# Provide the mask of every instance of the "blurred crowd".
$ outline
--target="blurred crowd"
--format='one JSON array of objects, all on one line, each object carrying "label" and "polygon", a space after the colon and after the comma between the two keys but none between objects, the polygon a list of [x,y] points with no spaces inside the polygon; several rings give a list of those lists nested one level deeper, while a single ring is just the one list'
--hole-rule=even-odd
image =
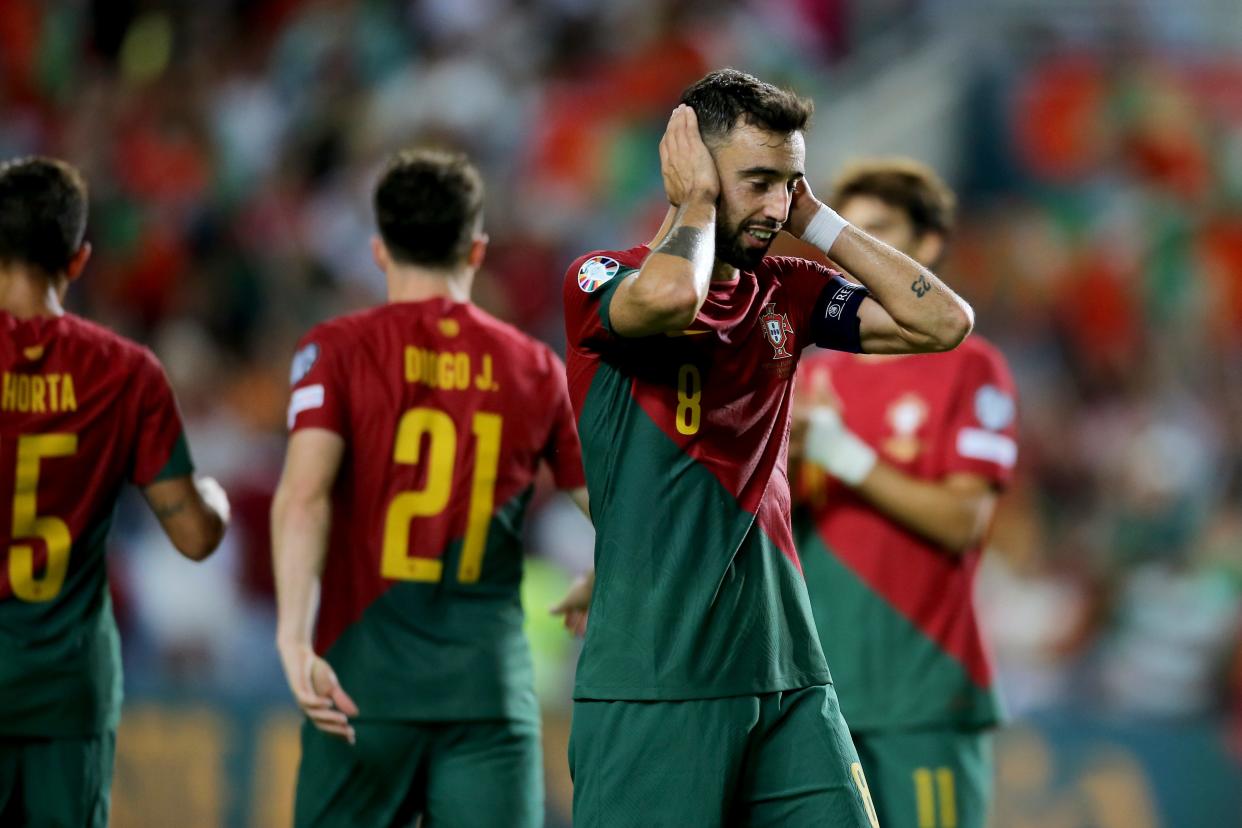
[{"label": "blurred crowd", "polygon": [[[6,1],[0,4],[0,157],[40,152],[61,155],[84,169],[92,188],[91,265],[71,294],[72,308],[151,345],[166,365],[181,401],[197,466],[221,479],[234,497],[235,523],[221,555],[196,570],[172,553],[133,499],[122,504],[112,561],[131,684],[185,680],[276,694],[284,692],[273,648],[267,509],[282,458],[288,365],[294,341],[314,321],[383,300],[383,280],[368,256],[370,184],[387,153],[413,143],[451,144],[469,152],[485,172],[491,247],[475,296],[480,305],[556,346],[563,345],[559,291],[565,264],[587,248],[628,246],[646,240],[664,209],[655,147],[672,104],[685,85],[715,66],[733,64],[828,101],[834,72],[894,17],[949,3],[770,0],[737,3],[559,0],[261,1],[208,3]],[[1239,619],[1242,615],[1242,72],[1242,54],[1148,52],[1133,42],[1090,44],[1046,30],[1021,34],[1022,49],[980,51],[960,137],[961,229],[943,273],[978,309],[979,329],[1007,354],[1018,378],[1023,433],[1019,481],[1004,503],[978,595],[1009,703],[1016,714],[1069,704],[1155,716],[1199,716],[1242,707]],[[590,532],[550,502],[536,521],[536,549],[577,570],[590,564]]]}]

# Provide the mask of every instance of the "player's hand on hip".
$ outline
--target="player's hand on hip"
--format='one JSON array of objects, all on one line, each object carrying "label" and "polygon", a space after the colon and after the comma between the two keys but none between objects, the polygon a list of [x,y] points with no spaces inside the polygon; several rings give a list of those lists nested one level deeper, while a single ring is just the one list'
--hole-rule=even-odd
[{"label": "player's hand on hip", "polygon": [[280,647],[280,654],[287,681],[299,706],[317,728],[327,733],[345,738],[351,745],[355,742],[356,734],[348,719],[359,714],[358,707],[344,690],[331,666],[308,645],[293,645]]},{"label": "player's hand on hip", "polygon": [[674,110],[659,146],[662,174],[667,197],[672,205],[677,206],[697,202],[714,204],[718,198],[720,187],[719,178],[715,162],[700,134],[696,115],[692,107],[682,104]]},{"label": "player's hand on hip", "polygon": [[566,629],[580,638],[585,635],[589,614],[589,609],[593,592],[594,572],[577,577],[561,601],[549,609],[552,615],[562,615]]},{"label": "player's hand on hip", "polygon": [[783,228],[796,238],[802,238],[811,220],[823,205],[814,195],[807,180],[804,178],[797,181],[792,194],[788,218]]}]

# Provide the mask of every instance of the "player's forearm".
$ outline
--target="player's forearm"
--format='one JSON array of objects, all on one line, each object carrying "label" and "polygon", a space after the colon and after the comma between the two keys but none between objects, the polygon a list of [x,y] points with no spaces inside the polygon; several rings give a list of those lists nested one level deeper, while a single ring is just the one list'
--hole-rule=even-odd
[{"label": "player's forearm", "polygon": [[953,554],[961,554],[978,546],[983,540],[991,514],[990,503],[995,501],[992,494],[959,492],[942,482],[927,481],[912,477],[882,460],[878,460],[871,471],[854,490],[866,501],[887,517],[909,530]]},{"label": "player's forearm", "polygon": [[610,309],[612,325],[621,335],[638,336],[685,329],[692,323],[708,294],[715,257],[715,230],[716,210],[713,202],[696,201],[678,208],[672,227],[655,246],[637,275],[619,288]]},{"label": "player's forearm", "polygon": [[902,339],[916,351],[943,351],[956,347],[971,331],[974,321],[973,309],[933,273],[906,255],[853,226],[846,226],[826,253],[868,289],[872,296],[902,330]]},{"label": "player's forearm", "polygon": [[272,509],[272,549],[278,611],[277,628],[277,641],[280,646],[309,644],[312,637],[319,596],[321,574],[326,556],[331,512],[330,499],[326,496],[295,498],[278,490]]}]

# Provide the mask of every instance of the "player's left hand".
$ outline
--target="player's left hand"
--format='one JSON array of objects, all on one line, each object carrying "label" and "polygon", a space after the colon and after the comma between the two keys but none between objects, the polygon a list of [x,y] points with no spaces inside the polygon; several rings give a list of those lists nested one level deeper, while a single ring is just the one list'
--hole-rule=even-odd
[{"label": "player's left hand", "polygon": [[355,743],[356,733],[348,718],[359,715],[358,707],[341,686],[336,674],[328,662],[316,654],[309,645],[290,645],[279,648],[286,678],[297,702],[305,714],[317,728],[327,733],[345,738],[351,745]]},{"label": "player's left hand", "polygon": [[824,407],[838,411],[842,410],[841,402],[833,390],[829,373],[826,369],[818,366],[806,376],[799,379],[799,384],[791,408],[791,424],[788,454],[791,459],[799,459],[804,456],[806,435],[809,423],[810,414],[813,410]]},{"label": "player's left hand", "polygon": [[585,636],[594,584],[594,571],[577,578],[573,583],[563,599],[557,604],[549,609],[552,615],[563,615],[565,628],[578,637]]},{"label": "player's left hand", "polygon": [[783,228],[796,238],[801,238],[805,232],[810,221],[823,205],[814,195],[806,179],[802,178],[796,183],[792,195],[788,219]]}]

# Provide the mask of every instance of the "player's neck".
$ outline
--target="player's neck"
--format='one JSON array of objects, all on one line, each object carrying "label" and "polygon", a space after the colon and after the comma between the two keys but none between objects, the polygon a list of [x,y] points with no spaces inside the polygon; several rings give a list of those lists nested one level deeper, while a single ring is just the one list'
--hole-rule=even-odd
[{"label": "player's neck", "polygon": [[45,277],[32,273],[28,269],[21,267],[0,268],[0,309],[18,319],[61,316],[65,312],[62,305],[60,292],[53,281]]},{"label": "player's neck", "polygon": [[458,302],[469,302],[474,272],[467,267],[456,270],[435,270],[406,266],[394,266],[387,272],[388,294],[389,303],[415,302],[438,298],[445,298]]}]

